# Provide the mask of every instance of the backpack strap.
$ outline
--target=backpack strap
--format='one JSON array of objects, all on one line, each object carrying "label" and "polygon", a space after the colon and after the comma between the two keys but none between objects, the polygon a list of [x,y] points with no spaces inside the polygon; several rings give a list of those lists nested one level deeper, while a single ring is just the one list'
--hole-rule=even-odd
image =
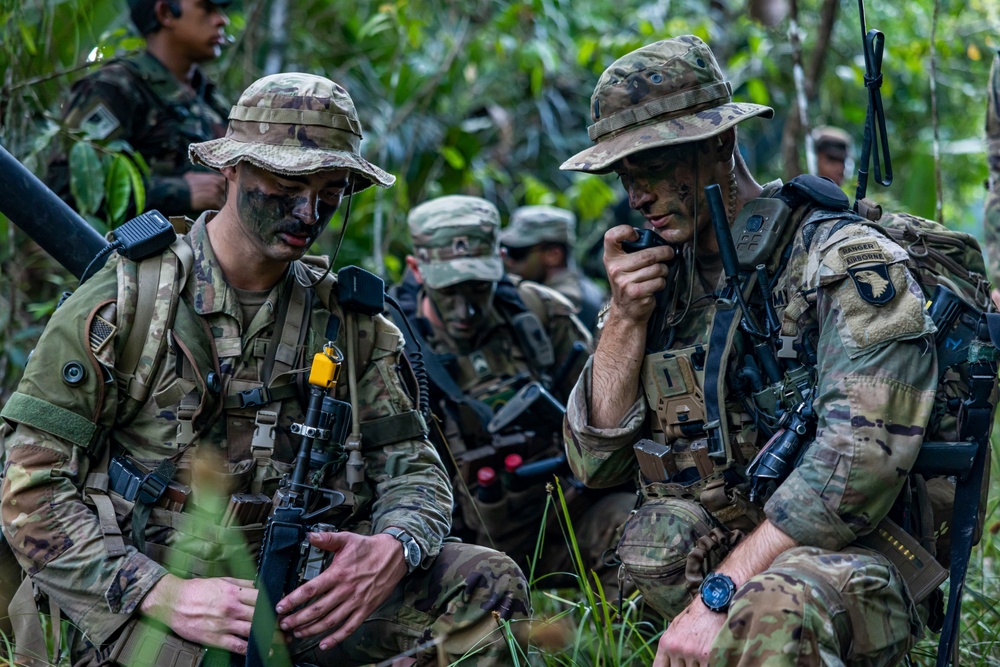
[{"label": "backpack strap", "polygon": [[137,264],[122,258],[117,265],[119,330],[125,322],[130,325],[114,370],[120,393],[118,424],[127,424],[135,417],[149,396],[152,376],[160,364],[168,344],[166,332],[171,328],[183,287],[193,264],[193,250],[185,237],[178,237],[165,253],[145,259]]}]

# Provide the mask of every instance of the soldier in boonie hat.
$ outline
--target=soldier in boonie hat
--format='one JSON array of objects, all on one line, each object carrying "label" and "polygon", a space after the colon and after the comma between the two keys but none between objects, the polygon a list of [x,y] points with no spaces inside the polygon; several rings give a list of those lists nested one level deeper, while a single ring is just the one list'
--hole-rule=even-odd
[{"label": "soldier in boonie hat", "polygon": [[599,80],[591,100],[592,124],[587,131],[596,145],[579,153],[565,162],[560,169],[607,174],[616,162],[638,151],[702,140],[716,135],[749,118],[757,116],[773,117],[773,109],[762,105],[732,102],[732,85],[725,80],[712,52],[701,39],[689,35],[654,43],[627,54],[608,67]]},{"label": "soldier in boonie hat", "polygon": [[190,145],[189,152],[191,161],[218,170],[246,161],[268,171],[287,176],[302,176],[328,170],[343,169],[351,173],[350,193],[356,193],[374,184],[389,188],[396,178],[364,159],[360,153],[362,130],[353,101],[345,89],[335,82],[320,76],[295,72],[271,75],[260,79],[247,88],[229,114],[229,128],[224,138]]}]

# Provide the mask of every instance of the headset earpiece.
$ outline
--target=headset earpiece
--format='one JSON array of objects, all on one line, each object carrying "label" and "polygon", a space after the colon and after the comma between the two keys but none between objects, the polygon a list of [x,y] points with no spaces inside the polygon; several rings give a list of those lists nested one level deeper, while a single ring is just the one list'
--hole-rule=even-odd
[{"label": "headset earpiece", "polygon": [[171,0],[166,3],[169,13],[175,18],[179,18],[181,15],[181,8],[179,4],[175,0]]}]

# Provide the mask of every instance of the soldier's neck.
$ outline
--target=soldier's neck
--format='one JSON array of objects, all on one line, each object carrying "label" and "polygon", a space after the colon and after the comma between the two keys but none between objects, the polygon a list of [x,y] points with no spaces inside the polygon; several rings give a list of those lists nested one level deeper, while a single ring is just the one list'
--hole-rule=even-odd
[{"label": "soldier's neck", "polygon": [[225,207],[205,226],[214,253],[228,283],[235,288],[248,291],[259,291],[271,289],[284,275],[289,263],[271,259],[263,255],[248,237],[237,219],[232,217],[234,213]]},{"label": "soldier's neck", "polygon": [[159,38],[159,33],[153,33],[147,37],[147,51],[157,59],[172,74],[179,84],[185,87],[190,87],[190,83],[194,73],[196,63],[185,55],[182,51],[174,47],[165,38]]}]

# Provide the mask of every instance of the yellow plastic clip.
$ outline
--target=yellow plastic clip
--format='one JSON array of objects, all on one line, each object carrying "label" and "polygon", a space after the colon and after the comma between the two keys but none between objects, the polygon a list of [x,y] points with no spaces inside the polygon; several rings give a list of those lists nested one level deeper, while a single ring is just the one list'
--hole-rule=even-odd
[{"label": "yellow plastic clip", "polygon": [[312,385],[326,389],[332,388],[336,386],[343,361],[343,353],[331,343],[327,343],[322,352],[314,355],[308,382]]}]

